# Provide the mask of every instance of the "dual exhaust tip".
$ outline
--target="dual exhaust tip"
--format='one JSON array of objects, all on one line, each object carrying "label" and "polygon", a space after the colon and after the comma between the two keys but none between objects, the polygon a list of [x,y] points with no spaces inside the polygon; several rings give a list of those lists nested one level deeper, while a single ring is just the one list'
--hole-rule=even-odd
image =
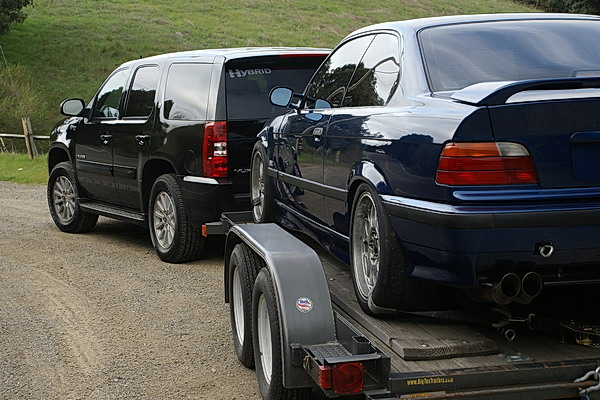
[{"label": "dual exhaust tip", "polygon": [[491,301],[500,305],[506,305],[514,301],[518,303],[525,304],[531,303],[533,299],[539,295],[543,287],[543,279],[537,272],[529,272],[521,278],[516,273],[508,273],[504,275],[500,281],[490,287],[485,288],[481,290],[480,296],[482,300]]}]

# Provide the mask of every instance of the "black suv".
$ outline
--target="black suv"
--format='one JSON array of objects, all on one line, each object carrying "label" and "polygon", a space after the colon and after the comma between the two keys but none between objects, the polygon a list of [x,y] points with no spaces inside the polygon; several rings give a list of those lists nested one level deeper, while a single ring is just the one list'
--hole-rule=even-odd
[{"label": "black suv", "polygon": [[69,117],[54,127],[48,158],[49,177],[48,186],[49,209],[55,223],[62,231],[76,233],[91,231],[100,215],[131,221],[149,227],[153,244],[161,260],[174,263],[188,261],[198,258],[202,250],[201,224],[217,220],[222,212],[250,208],[249,187],[250,155],[258,133],[266,121],[284,111],[269,104],[268,94],[272,87],[286,85],[300,91],[329,51],[322,49],[296,48],[246,48],[236,49],[202,50],[161,55],[124,63],[111,73],[87,106],[82,99],[67,99],[60,105],[60,112]]}]

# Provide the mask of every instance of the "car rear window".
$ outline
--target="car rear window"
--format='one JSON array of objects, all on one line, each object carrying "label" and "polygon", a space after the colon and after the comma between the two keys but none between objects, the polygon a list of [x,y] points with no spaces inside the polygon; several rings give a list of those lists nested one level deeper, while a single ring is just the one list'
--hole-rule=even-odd
[{"label": "car rear window", "polygon": [[286,86],[297,92],[302,92],[316,69],[325,57],[324,55],[302,56],[257,57],[249,59],[238,59],[230,61],[226,64],[225,73],[227,100],[227,119],[232,120],[267,119],[282,113],[282,109],[271,105],[268,98],[270,90],[276,86]]},{"label": "car rear window", "polygon": [[525,21],[504,21],[451,25],[425,29],[418,34],[430,86],[433,92],[455,91],[477,83],[485,82],[594,76],[600,76],[600,21],[566,20],[529,20]]}]

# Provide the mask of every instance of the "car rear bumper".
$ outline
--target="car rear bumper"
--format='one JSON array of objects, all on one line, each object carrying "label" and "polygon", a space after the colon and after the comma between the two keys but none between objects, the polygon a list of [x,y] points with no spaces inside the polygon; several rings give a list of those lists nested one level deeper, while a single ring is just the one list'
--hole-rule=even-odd
[{"label": "car rear bumper", "polygon": [[199,226],[207,222],[211,222],[218,221],[222,213],[228,211],[237,211],[248,210],[250,206],[249,197],[242,194],[236,194],[232,183],[225,179],[219,180],[209,178],[195,177],[186,177],[179,177],[181,191],[187,214],[193,225]]},{"label": "car rear bumper", "polygon": [[[484,283],[494,283],[507,272],[523,274],[532,270],[541,274],[546,285],[600,282],[600,203],[588,201],[575,203],[529,204],[502,206],[493,205],[477,206],[464,205],[458,206],[408,199],[395,196],[382,196],[383,203],[389,215],[393,228],[403,244],[410,262],[407,271],[411,276],[441,283],[474,288]],[[538,249],[545,244],[553,245],[554,251],[550,257],[543,257]]]}]

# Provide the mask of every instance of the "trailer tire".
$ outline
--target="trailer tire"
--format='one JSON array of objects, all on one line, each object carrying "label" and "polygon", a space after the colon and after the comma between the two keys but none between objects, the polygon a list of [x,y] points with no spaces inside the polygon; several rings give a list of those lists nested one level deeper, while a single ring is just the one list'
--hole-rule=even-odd
[{"label": "trailer tire", "polygon": [[254,359],[252,333],[252,298],[254,283],[260,269],[264,263],[261,258],[257,255],[244,243],[240,243],[234,247],[230,257],[229,266],[228,293],[231,295],[229,300],[232,334],[236,356],[245,367],[254,368]]},{"label": "trailer tire", "polygon": [[254,222],[260,223],[273,222],[275,214],[275,207],[272,183],[268,175],[267,156],[266,151],[259,140],[254,146],[252,153],[251,164],[251,198],[252,214]]},{"label": "trailer tire", "polygon": [[288,389],[283,386],[282,350],[278,308],[277,300],[271,276],[267,268],[262,268],[257,276],[253,291],[252,304],[252,327],[256,373],[259,389],[263,398],[267,400],[303,400],[308,399],[311,393],[311,388],[300,388]]}]

